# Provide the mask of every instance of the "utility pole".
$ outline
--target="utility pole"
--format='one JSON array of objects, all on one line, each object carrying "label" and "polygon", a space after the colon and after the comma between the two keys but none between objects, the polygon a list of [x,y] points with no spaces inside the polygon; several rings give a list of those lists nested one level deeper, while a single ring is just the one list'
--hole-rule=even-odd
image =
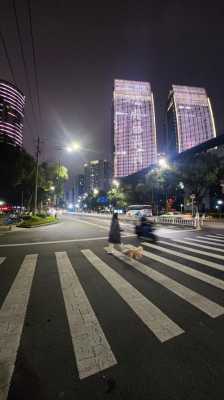
[{"label": "utility pole", "polygon": [[39,162],[40,146],[40,140],[39,135],[37,140],[36,157],[36,167],[35,184],[35,190],[34,207],[34,212],[36,215],[37,211],[37,202],[38,188],[38,184],[39,168]]}]

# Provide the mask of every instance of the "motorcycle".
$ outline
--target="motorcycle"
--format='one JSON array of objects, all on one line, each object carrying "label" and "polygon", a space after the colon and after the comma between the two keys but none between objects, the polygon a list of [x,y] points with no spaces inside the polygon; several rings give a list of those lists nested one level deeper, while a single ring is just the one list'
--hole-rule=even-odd
[{"label": "motorcycle", "polygon": [[154,243],[156,243],[158,239],[155,233],[155,229],[152,225],[151,223],[147,222],[143,224],[136,225],[135,230],[135,232],[139,240],[149,240],[153,242]]}]

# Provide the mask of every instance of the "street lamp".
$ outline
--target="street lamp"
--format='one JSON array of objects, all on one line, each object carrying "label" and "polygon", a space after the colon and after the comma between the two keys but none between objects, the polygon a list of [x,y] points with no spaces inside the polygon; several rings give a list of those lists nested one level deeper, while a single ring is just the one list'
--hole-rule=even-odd
[{"label": "street lamp", "polygon": [[181,203],[180,205],[181,209],[181,215],[183,211],[184,204]]},{"label": "street lamp", "polygon": [[193,219],[194,211],[194,200],[196,196],[194,195],[196,194],[192,194],[190,197],[192,201],[192,217]]},{"label": "street lamp", "polygon": [[94,195],[98,195],[99,194],[99,190],[96,188],[95,187],[93,191]]},{"label": "street lamp", "polygon": [[217,203],[218,205],[222,205],[223,203],[223,201],[222,200],[218,200]]},{"label": "street lamp", "polygon": [[55,189],[55,186],[51,186],[50,189],[52,191],[56,190]]},{"label": "street lamp", "polygon": [[158,162],[159,165],[161,169],[168,169],[169,167],[169,165],[166,159],[164,158],[160,158]]},{"label": "street lamp", "polygon": [[80,150],[81,148],[81,146],[79,142],[72,142],[74,143],[70,143],[72,144],[66,147],[67,152],[72,153],[73,151],[75,152]]},{"label": "street lamp", "polygon": [[118,180],[114,179],[112,183],[113,183],[114,186],[118,188],[120,186],[120,182]]}]

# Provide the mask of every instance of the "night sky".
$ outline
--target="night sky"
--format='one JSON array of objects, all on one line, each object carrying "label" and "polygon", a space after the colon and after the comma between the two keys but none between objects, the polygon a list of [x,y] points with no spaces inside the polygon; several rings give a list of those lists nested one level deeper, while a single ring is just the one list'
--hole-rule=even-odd
[{"label": "night sky", "polygon": [[[221,2],[211,1],[207,5],[206,1],[127,1],[81,2],[73,0],[32,0],[33,24],[40,92],[42,123],[40,134],[43,141],[41,158],[51,161],[61,158],[64,163],[78,168],[84,160],[110,157],[111,149],[112,100],[113,82],[114,78],[149,81],[154,93],[159,149],[162,149],[165,137],[164,126],[165,109],[168,93],[172,83],[205,87],[211,99],[218,134],[224,132],[224,7]],[[11,0],[1,0],[0,21],[16,76],[17,83],[27,96],[26,110],[33,132],[25,124],[24,135],[24,146],[29,152],[34,152],[34,135],[39,132],[30,104],[25,76],[19,48],[14,15]],[[25,52],[32,84],[33,100],[35,104],[36,118],[39,119],[36,98],[32,59],[32,54],[27,5],[26,0],[17,0],[17,6],[22,33]],[[63,146],[76,139],[80,140],[84,149],[79,155],[69,155],[57,150],[55,146]],[[0,78],[11,80],[10,73],[3,49],[0,43]]]}]

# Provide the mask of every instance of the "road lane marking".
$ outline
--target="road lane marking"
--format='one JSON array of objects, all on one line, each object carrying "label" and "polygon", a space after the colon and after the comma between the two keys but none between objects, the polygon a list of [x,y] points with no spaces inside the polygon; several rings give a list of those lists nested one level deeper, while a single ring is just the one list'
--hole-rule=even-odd
[{"label": "road lane marking", "polygon": [[175,239],[175,242],[186,244],[193,246],[202,248],[215,251],[224,252],[224,249],[222,249],[215,247],[204,245],[198,243],[188,242],[187,239],[189,238],[184,238],[187,240],[179,240]]},{"label": "road lane marking", "polygon": [[104,278],[115,290],[143,322],[154,334],[162,343],[177,336],[185,332],[182,328],[181,328],[169,318],[156,306],[152,303],[120,275],[98,257],[90,250],[86,249],[81,251],[92,265]]},{"label": "road lane marking", "polygon": [[37,262],[37,254],[27,255],[24,260],[17,275],[0,310],[0,400],[6,400],[7,398],[11,380],[13,373],[20,342],[28,303],[33,279],[34,274]]},{"label": "road lane marking", "polygon": [[205,235],[207,236],[220,238],[224,240],[224,236],[220,234],[214,234],[212,235]]},{"label": "road lane marking", "polygon": [[192,290],[179,283],[171,278],[159,272],[144,264],[130,258],[120,252],[113,250],[113,254],[119,259],[156,282],[163,286],[187,302],[211,317],[214,318],[224,314],[224,307],[223,307]]},{"label": "road lane marking", "polygon": [[224,290],[224,281],[194,269],[177,262],[145,251],[144,256],[166,265],[170,267],[186,274],[209,284],[220,289]]},{"label": "road lane marking", "polygon": [[224,241],[224,237],[217,235],[205,235],[206,237],[211,238],[215,238],[219,239],[220,242],[223,242]]},{"label": "road lane marking", "polygon": [[149,243],[144,242],[143,244],[148,247],[151,248],[162,251],[163,252],[182,258],[192,261],[196,262],[196,263],[208,266],[214,269],[220,270],[220,271],[224,272],[224,266],[223,266],[212,261],[207,260],[197,257],[182,253],[156,245]]},{"label": "road lane marking", "polygon": [[197,238],[199,238],[203,240],[205,239],[210,241],[219,242],[223,243],[223,240],[219,239],[211,238],[213,237],[208,237],[208,235],[204,236],[197,236]]},{"label": "road lane marking", "polygon": [[0,257],[0,264],[2,264],[4,262],[5,258],[6,257]]},{"label": "road lane marking", "polygon": [[[213,254],[209,252],[204,251],[196,249],[192,249],[191,247],[188,247],[176,244],[176,240],[175,238],[175,242],[169,242],[161,240],[158,241],[158,243],[160,243],[177,248],[181,249],[198,254],[200,254],[214,258],[220,259],[220,260],[224,261],[224,256],[222,255]],[[224,271],[224,268],[223,269]]]},{"label": "road lane marking", "polygon": [[[54,241],[33,242],[19,243],[5,244],[1,244],[0,247],[18,247],[22,246],[41,245],[56,244],[67,243],[91,241],[108,240],[108,236],[104,236],[106,237],[97,237],[91,238],[93,237],[88,238],[78,239],[69,239]],[[134,237],[137,235],[131,234],[125,234],[121,236],[124,238],[130,237]]]},{"label": "road lane marking", "polygon": [[98,320],[94,312],[76,273],[71,264],[66,252],[56,252],[57,267],[60,279],[61,287],[64,299],[67,317],[69,325],[80,380],[88,377],[115,365],[117,362],[115,357],[105,336]]},{"label": "road lane marking", "polygon": [[[212,245],[218,245],[222,247],[224,247],[224,244],[219,243],[217,244],[208,240],[207,238],[207,240],[197,239],[186,237],[184,239],[197,242],[202,243],[204,243]],[[217,248],[215,247],[212,248],[215,250],[217,250]]]}]

